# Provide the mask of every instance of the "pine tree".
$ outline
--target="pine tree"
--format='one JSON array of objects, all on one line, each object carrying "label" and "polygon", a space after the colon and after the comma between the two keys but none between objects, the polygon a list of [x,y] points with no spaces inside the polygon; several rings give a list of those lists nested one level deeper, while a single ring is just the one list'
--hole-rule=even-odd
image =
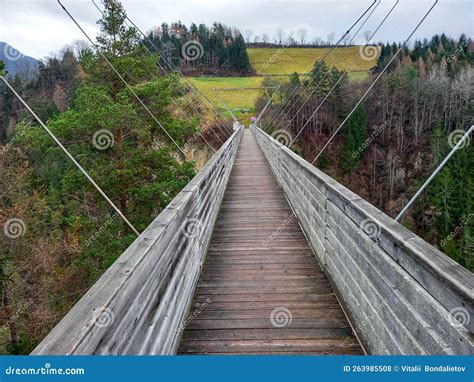
[{"label": "pine tree", "polygon": [[330,88],[331,84],[330,70],[324,61],[317,61],[314,66],[310,74],[310,78],[309,89],[312,90],[316,90],[315,93],[317,95],[321,95],[323,96],[327,94]]},{"label": "pine tree", "polygon": [[238,34],[233,43],[229,47],[229,53],[231,65],[233,69],[243,73],[249,72],[251,67],[250,62],[246,48],[246,45],[244,39],[241,34]]},{"label": "pine tree", "polygon": [[125,24],[126,18],[126,13],[121,3],[117,0],[103,0],[104,9],[102,18],[97,22],[100,26],[101,32],[97,38],[97,44],[101,49],[115,57],[130,54],[139,41],[137,32],[134,28],[129,27]]},{"label": "pine tree", "polygon": [[299,75],[296,71],[289,77],[290,87],[293,90],[299,87],[301,83],[299,76]]},{"label": "pine tree", "polygon": [[364,150],[364,144],[367,139],[367,114],[365,108],[361,106],[359,106],[347,122],[347,128],[346,141],[342,153],[342,157],[341,164],[343,169],[348,172],[352,172],[356,169]]}]

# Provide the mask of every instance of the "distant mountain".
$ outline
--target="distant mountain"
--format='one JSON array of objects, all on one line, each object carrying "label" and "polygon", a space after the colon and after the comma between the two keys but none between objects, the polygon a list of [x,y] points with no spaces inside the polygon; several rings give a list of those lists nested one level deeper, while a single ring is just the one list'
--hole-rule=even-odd
[{"label": "distant mountain", "polygon": [[18,71],[22,70],[26,70],[30,73],[37,68],[38,64],[37,60],[31,57],[27,56],[23,54],[19,51],[8,44],[0,41],[0,60],[4,62],[7,72],[11,75],[15,75]]}]

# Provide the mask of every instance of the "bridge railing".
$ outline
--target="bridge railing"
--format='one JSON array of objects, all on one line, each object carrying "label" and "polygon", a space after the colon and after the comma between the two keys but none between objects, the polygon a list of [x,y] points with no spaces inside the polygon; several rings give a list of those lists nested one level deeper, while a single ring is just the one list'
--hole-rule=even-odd
[{"label": "bridge railing", "polygon": [[241,127],[228,140],[206,165],[171,203],[90,289],[32,353],[37,355],[52,354],[172,354],[176,352],[185,323],[206,251],[212,234],[213,228],[243,132]]},{"label": "bridge railing", "polygon": [[399,224],[369,203],[314,167],[258,128],[252,125],[252,130],[265,154],[280,185],[284,191],[309,241],[320,264],[330,280],[358,335],[368,351],[375,354],[473,354],[474,308],[474,275],[462,267],[447,256]]}]

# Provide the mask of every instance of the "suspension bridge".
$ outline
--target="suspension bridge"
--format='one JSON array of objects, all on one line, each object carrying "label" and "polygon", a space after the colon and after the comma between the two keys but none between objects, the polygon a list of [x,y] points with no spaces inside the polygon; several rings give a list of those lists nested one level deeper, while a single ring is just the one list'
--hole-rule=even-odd
[{"label": "suspension bridge", "polygon": [[235,132],[202,170],[82,298],[35,350],[33,354],[367,354],[472,354],[474,322],[456,320],[457,311],[474,315],[473,277],[471,273],[383,213],[305,161],[257,127],[252,125],[251,130],[242,128]]},{"label": "suspension bridge", "polygon": [[[221,146],[218,150],[205,140],[215,155],[144,232],[140,234],[6,80],[0,78],[99,192],[138,236],[135,241],[102,276],[33,351],[35,355],[70,354],[130,354],[153,355],[186,354],[473,354],[474,335],[474,280],[471,273],[390,217],[300,157],[265,132],[264,125],[275,121],[290,124],[295,116],[285,105],[272,110],[268,118],[260,122],[272,98],[248,130],[237,123],[233,131],[226,119],[218,116]],[[98,52],[186,159],[186,155],[107,58]],[[390,60],[323,148],[327,147],[390,65]],[[369,18],[380,2],[376,0],[325,55],[322,60],[333,51],[363,17]],[[288,146],[292,145],[325,101],[326,97]],[[58,3],[94,46],[93,42],[63,5]],[[405,41],[409,40],[437,3],[436,1]],[[373,36],[399,4],[398,0],[379,25]],[[165,61],[163,71],[177,69]],[[449,155],[454,153],[471,132],[472,128]],[[216,106],[206,99],[214,111]],[[189,82],[188,90],[195,91]]]}]

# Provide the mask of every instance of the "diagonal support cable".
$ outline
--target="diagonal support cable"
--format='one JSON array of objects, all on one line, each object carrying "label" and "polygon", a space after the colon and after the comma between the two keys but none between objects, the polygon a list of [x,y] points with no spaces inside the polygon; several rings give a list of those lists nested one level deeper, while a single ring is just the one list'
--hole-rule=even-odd
[{"label": "diagonal support cable", "polygon": [[4,77],[0,75],[0,80],[5,84],[14,95],[33,117],[37,121],[56,144],[67,156],[92,185],[123,220],[138,237],[141,234],[138,231],[130,222],[115,204],[111,200],[93,179],[69,152],[59,140],[35,113],[26,102],[16,91]]},{"label": "diagonal support cable", "polygon": [[432,174],[403,209],[395,219],[398,223],[404,215],[410,208],[413,204],[435,178],[439,172],[443,169],[446,164],[451,158],[463,145],[467,141],[470,134],[474,132],[474,126],[471,127],[443,161]]},{"label": "diagonal support cable", "polygon": [[439,0],[435,0],[435,1],[404,42],[383,69],[371,85],[357,103],[345,119],[332,135],[328,141],[319,152],[311,163],[314,164],[318,160],[321,155],[330,144],[335,137],[342,128],[371,91],[375,86],[391,64],[402,50],[403,50],[408,42],[416,32],[439,2]]}]

